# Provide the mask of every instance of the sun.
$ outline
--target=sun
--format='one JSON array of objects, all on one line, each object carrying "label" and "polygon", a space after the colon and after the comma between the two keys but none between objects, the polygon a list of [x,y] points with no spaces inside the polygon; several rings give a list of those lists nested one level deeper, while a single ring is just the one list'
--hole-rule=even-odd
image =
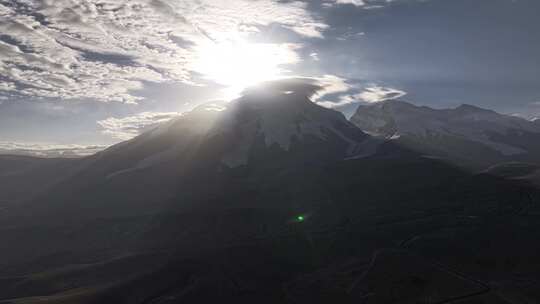
[{"label": "sun", "polygon": [[209,42],[199,47],[195,64],[195,70],[203,75],[203,77],[210,80],[225,86],[231,91],[238,93],[247,87],[263,82],[283,77],[288,71],[283,67],[286,65],[296,63],[298,59],[293,46],[285,44],[251,43],[243,41],[236,41],[234,42],[220,42],[222,43]]}]

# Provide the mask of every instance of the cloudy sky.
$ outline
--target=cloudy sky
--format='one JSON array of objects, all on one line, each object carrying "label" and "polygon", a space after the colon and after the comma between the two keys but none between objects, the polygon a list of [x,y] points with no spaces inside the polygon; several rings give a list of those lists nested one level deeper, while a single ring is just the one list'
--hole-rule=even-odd
[{"label": "cloudy sky", "polygon": [[88,146],[89,151],[133,137],[141,131],[204,102],[235,98],[244,87],[266,80],[283,77],[300,77],[313,79],[326,89],[314,98],[318,103],[350,114],[358,103],[371,103],[392,98],[400,98],[418,104],[441,108],[467,103],[529,117],[540,115],[540,2],[536,0],[319,0],[313,1],[239,0],[0,0],[0,152],[8,149],[51,151],[62,149],[79,154]]}]

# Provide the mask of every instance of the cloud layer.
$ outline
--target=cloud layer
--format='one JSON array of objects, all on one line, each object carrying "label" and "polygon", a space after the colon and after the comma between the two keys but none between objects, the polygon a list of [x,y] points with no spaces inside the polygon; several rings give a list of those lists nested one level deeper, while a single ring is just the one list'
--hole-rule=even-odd
[{"label": "cloud layer", "polygon": [[92,99],[133,103],[139,99],[130,92],[142,88],[142,81],[192,83],[194,68],[191,63],[197,60],[196,48],[200,43],[217,42],[240,38],[258,31],[258,27],[278,24],[304,37],[321,37],[326,25],[306,10],[306,3],[298,1],[284,2],[273,0],[232,0],[228,1],[194,0],[179,1],[167,0],[16,0],[0,2],[0,95],[12,97],[22,96],[43,98],[80,99]]},{"label": "cloud layer", "polygon": [[372,9],[381,8],[392,3],[408,2],[415,1],[429,1],[427,0],[328,0],[325,4],[326,6],[330,6],[343,5],[348,4],[367,9]]},{"label": "cloud layer", "polygon": [[124,140],[128,140],[153,127],[177,117],[182,114],[174,112],[161,113],[149,112],[144,112],[136,115],[119,118],[111,117],[97,122],[102,129],[102,132],[116,139]]},{"label": "cloud layer", "polygon": [[383,87],[375,85],[376,86],[370,86],[360,93],[354,96],[355,97],[365,102],[369,103],[373,103],[400,98],[406,95],[407,93],[401,90],[396,89],[387,87]]},{"label": "cloud layer", "polygon": [[[344,78],[328,75],[324,77],[317,79],[317,83],[323,88],[314,97],[314,101],[320,105],[329,108],[337,108],[356,103],[374,103],[389,100],[398,99],[408,94],[407,92],[395,88],[387,87],[375,84],[362,85],[358,84],[350,84]],[[328,95],[337,95],[336,101],[325,100]]]},{"label": "cloud layer", "polygon": [[4,142],[0,141],[0,154],[9,155],[20,155],[37,157],[52,158],[63,157],[61,158],[74,157],[80,157],[92,155],[106,148],[106,146],[98,145],[73,145],[45,144],[32,143]]}]

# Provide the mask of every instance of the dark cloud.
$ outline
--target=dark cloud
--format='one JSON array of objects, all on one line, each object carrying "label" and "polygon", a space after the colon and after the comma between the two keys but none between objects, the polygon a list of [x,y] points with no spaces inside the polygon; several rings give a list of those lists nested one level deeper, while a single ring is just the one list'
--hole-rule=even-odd
[{"label": "dark cloud", "polygon": [[12,45],[16,47],[20,50],[25,53],[29,53],[33,52],[33,49],[20,41],[16,38],[12,36],[5,34],[1,34],[0,37],[0,41],[4,42],[7,44],[8,44]]}]

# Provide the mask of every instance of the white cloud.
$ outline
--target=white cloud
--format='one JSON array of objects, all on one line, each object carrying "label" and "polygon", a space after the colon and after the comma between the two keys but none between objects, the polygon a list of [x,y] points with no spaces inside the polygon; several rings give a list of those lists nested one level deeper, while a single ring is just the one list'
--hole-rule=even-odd
[{"label": "white cloud", "polygon": [[353,99],[351,95],[345,95],[347,96],[343,96],[337,101],[325,101],[317,102],[319,105],[330,109],[337,108],[348,105],[353,103],[357,103],[358,101],[354,99]]},{"label": "white cloud", "polygon": [[367,88],[362,92],[353,96],[356,98],[368,103],[373,103],[400,98],[408,94],[404,91],[387,87],[383,87],[375,85]]},{"label": "white cloud", "polygon": [[[338,97],[338,101],[331,101],[321,100],[317,102],[320,105],[329,108],[336,108],[355,103],[373,103],[400,98],[408,94],[404,91],[388,87],[385,87],[377,85],[371,85],[363,88],[358,85],[351,85],[344,83],[341,91],[336,91],[335,93],[344,92]],[[359,93],[354,93],[355,91]]]},{"label": "white cloud", "polygon": [[315,102],[320,103],[325,101],[321,100],[328,95],[342,93],[346,92],[350,90],[355,87],[347,83],[347,80],[338,76],[332,75],[324,75],[323,77],[315,78],[311,78],[314,80],[315,84],[321,87],[312,98]]},{"label": "white cloud", "polygon": [[390,4],[395,2],[418,1],[430,1],[428,0],[324,0],[326,1],[323,5],[327,7],[331,7],[339,5],[353,5],[357,7],[360,7],[364,9],[373,9],[382,8]]},{"label": "white cloud", "polygon": [[103,129],[103,133],[108,135],[116,139],[124,140],[128,140],[157,125],[163,123],[179,116],[181,113],[173,112],[144,112],[136,115],[120,118],[111,117],[97,122],[99,126]]},{"label": "white cloud", "polygon": [[365,36],[365,32],[359,31],[361,32],[354,30],[352,27],[347,30],[347,31],[336,38],[337,40],[344,41],[348,41],[360,38],[361,37]]},{"label": "white cloud", "polygon": [[12,82],[7,81],[5,82],[0,82],[0,91],[14,91],[16,88],[15,84]]},{"label": "white cloud", "polygon": [[338,4],[351,4],[357,6],[362,6],[366,5],[365,1],[361,0],[335,0],[335,3]]},{"label": "white cloud", "polygon": [[[340,99],[343,99],[346,93],[357,89],[357,85],[353,85],[348,83],[346,79],[338,76],[332,75],[326,75],[319,78],[314,78],[316,82],[321,88],[312,98],[318,105],[329,108],[335,108],[344,105],[349,102],[345,103]],[[341,95],[339,101],[334,101],[325,99],[330,95]]]},{"label": "white cloud", "polygon": [[130,92],[142,87],[142,81],[191,83],[194,70],[190,65],[196,55],[193,46],[210,40],[216,42],[239,39],[258,31],[257,27],[278,24],[305,37],[322,37],[322,32],[327,26],[306,9],[307,3],[299,1],[284,2],[276,0],[230,0],[226,1],[206,0],[52,0],[26,0],[0,3],[0,75],[9,85],[0,86],[0,94],[15,91],[24,96],[75,99],[87,98],[109,101],[135,103],[139,99]]},{"label": "white cloud", "polygon": [[71,157],[80,157],[92,155],[106,148],[106,146],[98,145],[67,145],[44,143],[31,143],[9,142],[4,142],[0,141],[0,154],[20,155],[49,158],[64,157],[62,158]]}]

